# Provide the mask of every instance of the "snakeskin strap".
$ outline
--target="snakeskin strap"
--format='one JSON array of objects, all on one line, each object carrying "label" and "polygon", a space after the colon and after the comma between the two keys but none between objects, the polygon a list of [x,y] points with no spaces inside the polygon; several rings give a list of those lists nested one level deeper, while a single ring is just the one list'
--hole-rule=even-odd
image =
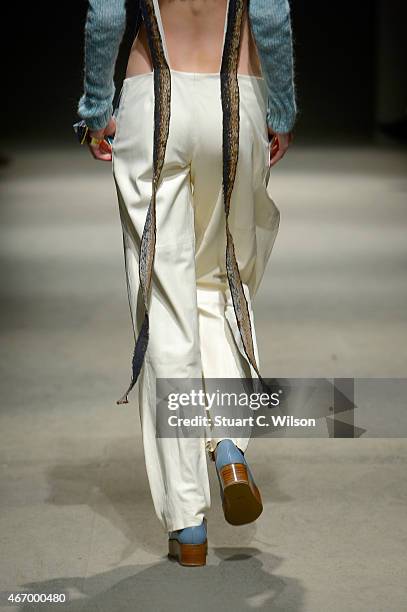
[{"label": "snakeskin strap", "polygon": [[226,235],[227,239],[226,252],[226,266],[229,285],[234,309],[243,345],[247,358],[259,377],[260,381],[265,384],[259,372],[255,356],[249,311],[236,258],[233,239],[228,222],[231,198],[235,179],[238,160],[239,146],[239,126],[240,122],[239,107],[239,89],[237,73],[243,12],[244,12],[244,0],[230,0],[227,21],[227,26],[220,74],[223,117],[223,188],[226,223]]},{"label": "snakeskin strap", "polygon": [[135,345],[132,362],[132,377],[129,387],[117,403],[128,403],[128,394],[136,383],[142,367],[148,344],[149,334],[149,324],[148,303],[151,289],[156,239],[156,195],[159,181],[164,161],[169,130],[171,93],[171,74],[166,59],[152,0],[141,0],[140,5],[143,19],[145,24],[154,70],[154,127],[152,195],[147,214],[140,245],[139,268],[140,285],[143,297],[144,311],[144,318],[140,332]]}]

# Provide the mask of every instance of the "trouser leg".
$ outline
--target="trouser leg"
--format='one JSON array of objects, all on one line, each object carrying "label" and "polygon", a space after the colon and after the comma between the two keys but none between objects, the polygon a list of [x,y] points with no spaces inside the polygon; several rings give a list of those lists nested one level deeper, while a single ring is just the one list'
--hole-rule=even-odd
[{"label": "trouser leg", "polygon": [[190,526],[201,524],[206,512],[210,505],[210,494],[205,447],[205,438],[177,437],[174,431],[174,437],[168,438],[156,438],[156,410],[155,395],[154,366],[147,361],[142,371],[139,389],[139,403],[145,462],[152,497],[156,513],[164,528],[167,532]]},{"label": "trouser leg", "polygon": [[[144,363],[137,383],[141,424],[146,468],[152,497],[156,513],[164,529],[168,531],[201,524],[205,511],[210,507],[210,493],[204,437],[179,438],[176,429],[172,438],[156,438],[156,378],[201,378],[201,367],[196,293],[194,220],[192,207],[189,171],[187,167],[179,170],[178,175],[172,167],[171,181],[162,181],[157,198],[157,242],[155,255],[153,283],[149,307],[150,323],[150,338]],[[121,214],[128,294],[135,334],[139,333],[142,311],[141,307],[138,264],[139,260],[139,245],[150,195],[147,184],[140,180],[135,186],[128,178],[135,165],[127,167],[126,160],[115,159],[115,174]]]},{"label": "trouser leg", "polygon": [[[201,288],[198,283],[197,292],[202,371],[206,389],[208,392],[208,379],[233,379],[233,383],[229,389],[237,393],[247,393],[248,389],[243,383],[242,379],[251,379],[250,366],[238,346],[226,315],[234,316],[232,304],[229,291]],[[244,452],[247,448],[250,438],[250,428],[246,427],[241,429],[241,433],[236,437],[236,428],[233,430],[235,435],[225,436],[219,436],[208,428],[207,433],[206,449],[213,460],[213,453],[218,442],[227,437],[231,439]],[[256,354],[258,355],[255,333],[254,338]],[[239,417],[237,407],[233,417]],[[251,305],[249,300],[249,309],[253,318]],[[215,389],[211,387],[211,393]]]},{"label": "trouser leg", "polygon": [[[145,360],[138,383],[138,397],[146,468],[155,511],[164,528],[168,531],[201,524],[206,510],[210,505],[210,493],[205,450],[205,438],[191,437],[183,438],[176,428],[171,438],[156,438],[157,407],[156,402],[156,378],[201,378],[201,373],[194,259],[193,217],[190,202],[189,180],[186,172],[184,178],[179,182],[175,195],[164,183],[161,187],[159,207],[162,215],[164,206],[168,207],[165,223],[171,225],[171,209],[177,211],[178,223],[181,209],[185,211],[184,228],[190,223],[190,231],[184,234],[184,240],[176,241],[176,231],[172,241],[166,241],[165,232],[161,231],[161,242],[156,249],[154,278],[150,306],[150,338]],[[124,226],[126,267],[131,311],[136,328],[139,315],[138,251],[128,232],[127,222]],[[133,223],[130,231],[136,231]]]}]

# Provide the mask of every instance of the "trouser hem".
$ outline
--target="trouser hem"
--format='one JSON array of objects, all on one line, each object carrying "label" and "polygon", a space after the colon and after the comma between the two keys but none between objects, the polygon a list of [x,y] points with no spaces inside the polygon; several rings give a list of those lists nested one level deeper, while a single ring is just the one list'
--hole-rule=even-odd
[{"label": "trouser hem", "polygon": [[186,516],[169,521],[168,519],[166,522],[166,530],[169,534],[170,532],[186,528],[186,527],[201,526],[205,514],[201,513],[197,516]]}]

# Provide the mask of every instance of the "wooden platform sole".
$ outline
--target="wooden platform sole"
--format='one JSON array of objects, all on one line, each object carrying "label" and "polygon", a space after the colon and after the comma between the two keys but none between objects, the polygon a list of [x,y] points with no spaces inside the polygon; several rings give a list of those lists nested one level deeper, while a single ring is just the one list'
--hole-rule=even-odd
[{"label": "wooden platform sole", "polygon": [[184,544],[175,539],[169,539],[169,548],[168,557],[177,559],[182,566],[202,566],[206,565],[206,559],[208,547],[207,542],[200,544]]},{"label": "wooden platform sole", "polygon": [[241,525],[253,522],[259,517],[262,512],[263,508],[261,497],[259,490],[248,474],[247,465],[235,463],[224,466],[219,472],[220,481],[223,492],[223,509],[226,521],[232,525]]}]

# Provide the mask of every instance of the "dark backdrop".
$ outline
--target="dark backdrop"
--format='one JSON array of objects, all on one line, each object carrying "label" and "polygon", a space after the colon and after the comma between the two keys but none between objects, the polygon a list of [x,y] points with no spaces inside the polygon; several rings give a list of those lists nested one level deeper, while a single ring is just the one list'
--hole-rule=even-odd
[{"label": "dark backdrop", "polygon": [[[372,139],[377,133],[380,124],[389,124],[395,136],[401,138],[404,132],[406,107],[406,38],[403,30],[407,15],[407,3],[401,0],[363,0],[359,2],[343,0],[339,3],[320,1],[291,0],[296,64],[296,82],[299,113],[296,131],[297,142],[361,141]],[[83,29],[87,5],[87,0],[72,2],[13,3],[11,16],[3,26],[6,31],[9,23],[9,41],[3,53],[6,83],[4,136],[16,138],[58,140],[71,137],[71,125],[76,119],[76,103],[81,93],[83,64]],[[124,73],[126,58],[132,37],[132,23],[130,19],[118,62],[117,81],[119,85]]]}]

